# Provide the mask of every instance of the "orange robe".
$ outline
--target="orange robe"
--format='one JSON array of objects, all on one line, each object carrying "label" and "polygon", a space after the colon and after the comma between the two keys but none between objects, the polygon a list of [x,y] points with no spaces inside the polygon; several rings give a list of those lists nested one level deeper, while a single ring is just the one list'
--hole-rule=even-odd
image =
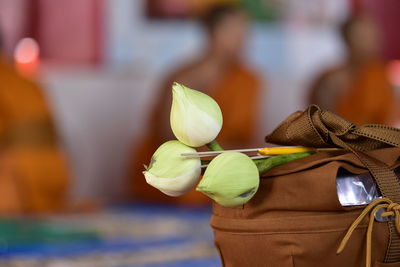
[{"label": "orange robe", "polygon": [[58,146],[54,129],[48,107],[39,88],[33,83],[21,77],[0,58],[0,143],[1,147],[0,158],[0,214],[53,212],[63,209],[65,204],[65,197],[68,186],[67,169],[64,158]]},{"label": "orange robe", "polygon": [[384,64],[380,62],[370,62],[369,64],[365,64],[358,72],[349,88],[337,101],[335,109],[338,114],[359,125],[371,123],[382,124],[390,124],[394,115],[393,113],[395,108],[396,102],[395,92],[389,83],[387,76],[388,75]]},{"label": "orange robe", "polygon": [[[333,99],[325,99],[331,102],[330,109],[345,118],[359,125],[375,123],[378,124],[393,124],[396,115],[395,110],[398,101],[396,98],[394,90],[388,81],[386,67],[380,60],[366,62],[351,72],[347,72],[346,69],[326,73],[319,81],[317,86],[312,94],[328,98],[334,95]],[[316,98],[312,98],[311,103],[320,104]],[[343,72],[347,78],[341,75],[343,79],[339,78],[338,72]],[[336,90],[338,93],[329,93],[329,88]]]},{"label": "orange robe", "polygon": [[[218,102],[223,114],[223,125],[222,130],[217,139],[224,148],[246,147],[255,143],[256,126],[258,110],[258,106],[257,102],[260,94],[260,85],[256,76],[243,66],[239,64],[235,64],[224,73],[206,92]],[[169,197],[147,184],[142,173],[144,169],[142,164],[149,164],[152,155],[161,144],[169,139],[175,139],[169,125],[169,112],[171,105],[171,86],[173,81],[181,82],[188,87],[195,88],[181,80],[174,78],[168,80],[167,84],[160,94],[160,100],[152,114],[146,136],[136,146],[131,172],[133,185],[133,193],[136,200],[144,201],[191,204],[201,204],[208,203],[209,199],[202,194],[193,190],[187,194],[178,198]],[[163,139],[158,133],[167,131],[170,135],[167,139]]]}]

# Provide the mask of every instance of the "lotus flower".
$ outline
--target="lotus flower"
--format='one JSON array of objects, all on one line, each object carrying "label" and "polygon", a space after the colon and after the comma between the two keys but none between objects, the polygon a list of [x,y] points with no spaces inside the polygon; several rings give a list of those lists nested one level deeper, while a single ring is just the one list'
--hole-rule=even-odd
[{"label": "lotus flower", "polygon": [[259,172],[254,162],[249,157],[242,153],[236,152],[226,152],[219,155],[211,161],[206,170],[205,173],[196,190],[205,194],[221,205],[226,207],[242,205],[251,199],[258,189],[259,183]]},{"label": "lotus flower", "polygon": [[221,130],[223,121],[222,114],[219,106],[212,98],[205,94],[195,90],[190,89],[178,83],[174,83],[172,87],[173,89],[173,98],[170,116],[170,122],[172,130],[177,139],[188,146],[195,147],[199,147],[211,142],[215,139]]},{"label": "lotus flower", "polygon": [[199,179],[201,171],[201,160],[198,158],[189,159],[181,157],[180,153],[194,153],[196,150],[176,140],[169,141],[161,145],[154,153],[149,167],[143,173],[148,184],[149,184],[158,189],[162,192],[170,196],[179,196],[186,193],[195,186]]}]

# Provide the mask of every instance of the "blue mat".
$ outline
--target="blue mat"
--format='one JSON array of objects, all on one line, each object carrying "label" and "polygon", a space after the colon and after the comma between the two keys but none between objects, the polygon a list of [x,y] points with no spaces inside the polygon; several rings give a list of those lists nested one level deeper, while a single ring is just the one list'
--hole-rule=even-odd
[{"label": "blue mat", "polygon": [[35,218],[9,218],[0,220],[0,265],[12,265],[18,263],[22,266],[35,266],[35,263],[42,266],[51,265],[59,263],[68,264],[72,266],[119,266],[123,267],[132,266],[142,267],[175,266],[221,266],[213,241],[212,232],[209,226],[209,219],[211,212],[210,207],[196,208],[183,208],[170,206],[144,205],[112,207],[105,212],[94,214],[67,215],[51,217]]}]

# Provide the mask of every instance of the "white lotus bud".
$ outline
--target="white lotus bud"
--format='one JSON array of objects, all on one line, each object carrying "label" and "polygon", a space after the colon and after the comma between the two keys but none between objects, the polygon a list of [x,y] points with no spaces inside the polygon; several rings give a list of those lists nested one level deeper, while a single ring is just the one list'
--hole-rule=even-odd
[{"label": "white lotus bud", "polygon": [[216,102],[212,98],[205,94],[195,90],[190,89],[178,83],[174,83],[172,87],[173,89],[173,98],[170,119],[171,129],[178,140],[187,145],[193,147],[199,147],[211,142],[217,137],[222,127],[223,120],[220,108]]},{"label": "white lotus bud", "polygon": [[249,157],[242,153],[236,152],[227,152],[219,155],[211,161],[207,168],[203,177],[196,189],[197,190],[207,195],[221,205],[226,207],[242,205],[243,204],[250,200],[257,191],[259,186],[259,172],[257,167],[253,161]]},{"label": "white lotus bud", "polygon": [[185,194],[197,184],[201,173],[201,160],[198,158],[185,158],[181,156],[181,153],[194,153],[197,151],[176,140],[169,141],[161,145],[154,153],[150,164],[143,173],[147,183],[158,189],[162,192],[170,196],[179,196]]}]

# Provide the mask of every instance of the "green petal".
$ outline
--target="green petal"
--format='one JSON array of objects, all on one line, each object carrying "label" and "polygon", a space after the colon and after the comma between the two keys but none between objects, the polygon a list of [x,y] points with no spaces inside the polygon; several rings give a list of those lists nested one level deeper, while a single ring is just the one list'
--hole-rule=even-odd
[{"label": "green petal", "polygon": [[222,113],[217,103],[212,98],[205,94],[195,90],[190,89],[177,83],[174,83],[173,88],[173,98],[170,116],[170,122],[172,130],[177,139],[187,145],[195,147],[202,146],[214,140],[219,133],[222,127]]},{"label": "green petal", "polygon": [[227,152],[221,154],[212,160],[205,172],[205,173],[196,190],[201,192],[213,199],[218,203],[224,206],[235,206],[245,204],[255,194],[258,189],[259,183],[259,175],[257,167],[249,157],[241,153],[235,152]]},{"label": "green petal", "polygon": [[201,163],[199,158],[188,159],[181,156],[181,153],[194,153],[197,151],[195,149],[191,148],[176,140],[172,140],[174,141],[169,141],[161,145],[155,152],[152,157],[151,163],[147,171],[152,174],[158,177],[169,178],[174,178],[179,176],[189,171],[194,168],[200,168]]},{"label": "green petal", "polygon": [[216,101],[208,95],[196,90],[191,89],[181,84],[175,82],[173,85],[174,92],[176,91],[180,91],[185,95],[186,101],[190,101],[196,105],[198,107],[204,112],[214,119],[215,119],[218,124],[222,125],[223,121],[222,113],[220,108]]}]

